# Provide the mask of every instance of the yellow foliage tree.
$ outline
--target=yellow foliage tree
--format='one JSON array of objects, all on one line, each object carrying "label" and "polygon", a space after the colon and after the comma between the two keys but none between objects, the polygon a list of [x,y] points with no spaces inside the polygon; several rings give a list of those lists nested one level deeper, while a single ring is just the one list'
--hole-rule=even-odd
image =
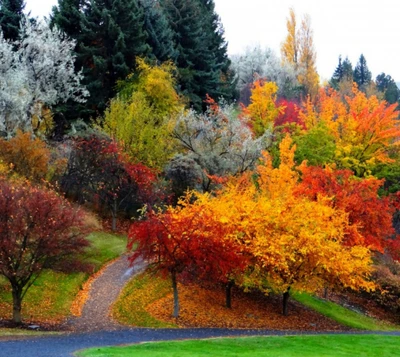
[{"label": "yellow foliage tree", "polygon": [[265,291],[272,289],[283,294],[283,313],[287,315],[287,305],[290,289],[313,292],[325,286],[347,287],[355,290],[362,289],[371,290],[375,285],[367,280],[371,272],[371,253],[369,249],[360,245],[350,246],[343,244],[344,235],[349,225],[348,216],[345,212],[332,207],[328,198],[320,197],[316,202],[294,193],[298,184],[298,175],[294,163],[295,148],[290,137],[286,137],[280,144],[281,162],[279,168],[273,168],[269,155],[265,152],[262,164],[258,166],[256,182],[251,174],[246,174],[238,178],[230,180],[225,187],[215,196],[207,194],[196,194],[196,205],[201,212],[207,212],[207,219],[217,221],[224,226],[224,237],[241,244],[242,253],[251,255],[248,273],[242,280],[243,284],[257,287]]},{"label": "yellow foliage tree", "polygon": [[253,130],[256,136],[259,137],[263,135],[267,129],[272,129],[274,121],[284,109],[283,107],[277,107],[276,105],[278,86],[273,82],[266,82],[260,79],[254,82],[253,87],[251,92],[250,103],[248,107],[243,108],[243,114],[250,118],[250,122]]},{"label": "yellow foliage tree", "polygon": [[286,38],[281,47],[282,60],[287,63],[293,66],[298,73],[297,79],[304,88],[305,93],[313,99],[315,98],[318,92],[319,84],[319,76],[316,67],[316,54],[313,43],[313,32],[311,28],[311,19],[309,15],[305,15],[302,20],[300,28],[297,28],[296,16],[293,8],[290,8],[289,18],[287,20],[287,27],[288,33]]},{"label": "yellow foliage tree", "polygon": [[175,146],[171,134],[174,127],[176,115],[183,109],[182,101],[175,90],[175,80],[173,76],[174,68],[171,63],[165,63],[159,66],[152,66],[139,58],[138,63],[138,75],[130,76],[122,87],[121,94],[112,100],[101,125],[104,131],[114,139],[120,142],[123,148],[135,162],[140,162],[152,168],[163,168],[175,151]]}]

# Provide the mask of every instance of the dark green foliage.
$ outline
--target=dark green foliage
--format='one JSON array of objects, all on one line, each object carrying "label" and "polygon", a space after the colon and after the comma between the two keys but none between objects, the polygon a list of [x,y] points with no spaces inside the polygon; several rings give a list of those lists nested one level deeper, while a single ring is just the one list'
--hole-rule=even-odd
[{"label": "dark green foliage", "polygon": [[352,81],[353,79],[353,70],[352,65],[347,56],[346,59],[342,62],[343,72],[343,76],[342,78],[346,80]]},{"label": "dark green foliage", "polygon": [[339,61],[338,66],[337,66],[329,83],[335,90],[339,90],[339,84],[343,81],[352,81],[353,79],[353,70],[352,65],[347,56],[343,62],[341,56],[339,56]]},{"label": "dark green foliage", "polygon": [[397,85],[394,80],[390,75],[386,75],[385,73],[380,73],[376,78],[376,84],[377,88],[380,92],[384,93],[384,98],[388,103],[393,104],[398,102],[400,98],[400,91]]},{"label": "dark green foliage", "polygon": [[84,0],[59,0],[59,7],[53,9],[52,23],[76,40],[77,66],[83,68],[84,83],[91,94],[85,106],[75,110],[65,109],[69,121],[80,117],[87,120],[92,117],[101,115],[105,109],[110,98],[115,95],[115,85],[117,80],[125,78],[134,69],[136,56],[146,56],[150,51],[150,46],[146,43],[147,34],[144,28],[144,13],[141,4],[136,0],[93,0],[89,2]]},{"label": "dark green foliage", "polygon": [[5,39],[16,40],[19,34],[19,26],[23,15],[23,11],[25,7],[25,0],[0,0],[0,25]]},{"label": "dark green foliage", "polygon": [[362,53],[357,64],[354,70],[353,77],[358,86],[361,90],[370,84],[372,76],[372,75],[368,68],[366,60],[363,54]]},{"label": "dark green foliage", "polygon": [[152,50],[152,56],[159,62],[164,62],[168,60],[175,61],[178,55],[178,53],[175,47],[174,35],[165,12],[157,0],[141,0],[141,3],[144,9],[144,27],[148,35],[148,39],[147,41]]},{"label": "dark green foliage", "polygon": [[330,81],[330,85],[335,89],[338,90],[338,85],[341,80],[342,80],[343,76],[343,68],[342,59],[340,55],[339,58],[339,62],[337,67],[336,68]]},{"label": "dark green foliage", "polygon": [[178,55],[176,62],[179,74],[179,83],[181,92],[188,97],[191,106],[198,110],[205,109],[204,101],[207,93],[213,98],[218,99],[222,96],[230,97],[232,92],[231,75],[229,71],[229,60],[226,55],[226,43],[223,37],[223,30],[218,17],[214,12],[214,1],[194,0],[159,0],[166,12],[173,31]]}]

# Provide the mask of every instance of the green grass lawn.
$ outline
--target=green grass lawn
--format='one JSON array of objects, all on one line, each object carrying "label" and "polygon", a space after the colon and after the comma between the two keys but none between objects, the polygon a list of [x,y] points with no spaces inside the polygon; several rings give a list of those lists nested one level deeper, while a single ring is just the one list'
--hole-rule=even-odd
[{"label": "green grass lawn", "polygon": [[346,326],[354,328],[375,331],[382,331],[399,330],[400,326],[394,326],[350,310],[332,302],[314,297],[305,293],[293,293],[293,298],[304,305],[309,307],[330,318]]},{"label": "green grass lawn", "polygon": [[113,306],[113,317],[118,321],[124,324],[143,327],[152,327],[156,328],[169,327],[177,327],[177,326],[165,323],[154,318],[145,310],[146,306],[170,293],[172,289],[170,281],[159,278],[146,273],[142,273],[130,281],[125,287],[119,297]]},{"label": "green grass lawn", "polygon": [[[22,315],[24,320],[29,320],[47,322],[58,322],[62,320],[70,314],[70,307],[76,295],[89,275],[88,273],[72,273],[68,274],[46,270],[39,277],[28,291],[23,301]],[[107,262],[117,257],[125,251],[126,243],[126,237],[99,232],[94,232],[88,238],[91,244],[82,256],[82,261],[89,263],[93,266],[93,272],[97,271]],[[12,312],[12,304],[11,289],[7,281],[3,277],[0,280],[0,318],[10,319]]]},{"label": "green grass lawn", "polygon": [[80,357],[120,357],[127,356],[150,357],[195,357],[206,356],[231,357],[235,356],[264,357],[339,357],[399,357],[400,345],[400,337],[396,336],[364,335],[316,335],[314,336],[257,337],[241,338],[225,338],[152,343],[146,343],[123,347],[116,347],[94,348],[76,353]]}]

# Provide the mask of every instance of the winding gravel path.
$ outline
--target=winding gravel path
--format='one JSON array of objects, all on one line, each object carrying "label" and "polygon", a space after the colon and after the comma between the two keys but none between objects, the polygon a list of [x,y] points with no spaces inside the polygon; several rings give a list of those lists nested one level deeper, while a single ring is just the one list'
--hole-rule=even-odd
[{"label": "winding gravel path", "polygon": [[129,268],[128,256],[124,255],[106,267],[102,274],[93,281],[88,298],[84,306],[80,317],[72,317],[62,326],[67,330],[78,332],[101,331],[105,330],[110,331],[127,327],[118,324],[111,319],[109,315],[111,306],[118,296],[121,290],[131,277],[144,269],[145,263],[143,260],[137,261],[133,267]]}]

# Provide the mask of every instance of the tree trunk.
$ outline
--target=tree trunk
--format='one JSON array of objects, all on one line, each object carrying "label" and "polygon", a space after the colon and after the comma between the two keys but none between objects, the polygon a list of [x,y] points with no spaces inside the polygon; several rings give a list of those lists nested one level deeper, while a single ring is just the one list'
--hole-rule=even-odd
[{"label": "tree trunk", "polygon": [[117,202],[114,200],[112,207],[112,231],[114,232],[116,231],[117,221]]},{"label": "tree trunk", "polygon": [[176,276],[176,272],[172,272],[171,274],[172,278],[172,282],[173,292],[174,302],[173,317],[177,318],[179,315],[179,300],[177,284]]},{"label": "tree trunk", "polygon": [[288,302],[290,295],[289,290],[290,292],[290,286],[285,293],[284,291],[283,298],[283,314],[284,316],[288,316]]},{"label": "tree trunk", "polygon": [[20,287],[12,286],[13,309],[13,319],[12,317],[13,322],[17,324],[21,324],[22,322],[21,312],[22,300],[22,293],[21,289],[18,288]]},{"label": "tree trunk", "polygon": [[328,299],[328,287],[324,287],[324,299]]},{"label": "tree trunk", "polygon": [[232,280],[229,280],[229,281],[226,286],[226,307],[231,309],[232,308],[231,304],[232,292],[233,285],[234,285]]}]

